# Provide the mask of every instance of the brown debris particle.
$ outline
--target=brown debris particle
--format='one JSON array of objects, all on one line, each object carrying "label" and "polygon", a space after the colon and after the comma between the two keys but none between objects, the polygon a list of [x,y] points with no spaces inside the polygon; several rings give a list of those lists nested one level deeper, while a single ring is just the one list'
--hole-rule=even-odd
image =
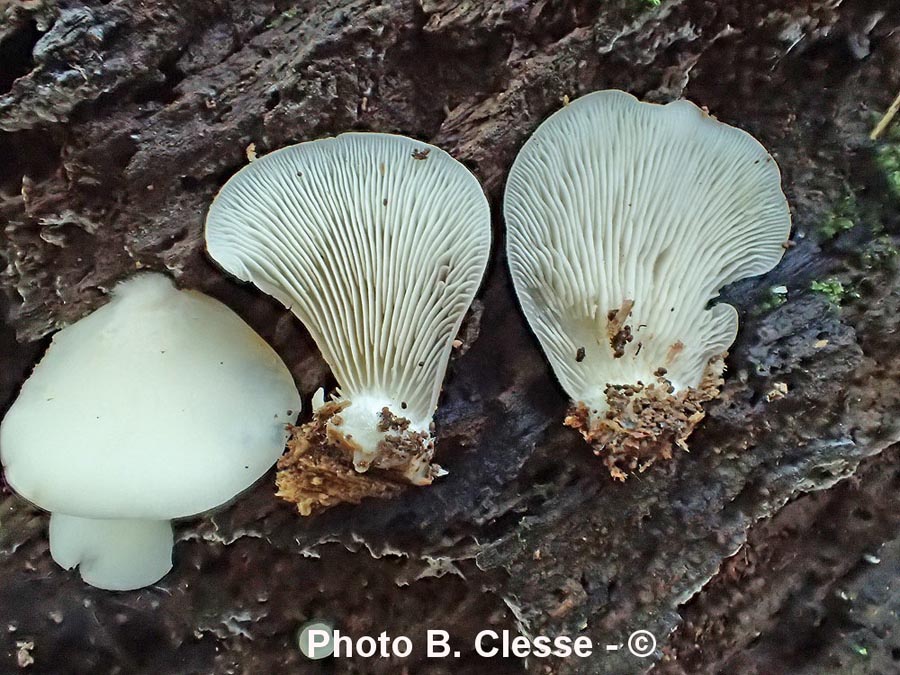
[{"label": "brown debris particle", "polygon": [[319,408],[310,422],[301,426],[292,426],[286,454],[279,460],[276,481],[278,497],[296,505],[300,514],[306,516],[342,503],[356,504],[369,497],[389,498],[395,496],[409,483],[406,473],[410,468],[424,463],[428,468],[425,478],[419,484],[429,484],[440,467],[430,464],[434,444],[427,435],[409,430],[410,420],[393,414],[386,406],[381,412],[377,429],[387,435],[379,444],[375,456],[363,472],[354,467],[354,452],[359,448],[350,437],[343,434],[338,428],[342,423],[340,412],[347,407],[348,402],[329,402]]},{"label": "brown debris particle", "polygon": [[601,418],[592,417],[590,408],[583,402],[575,403],[564,420],[565,425],[579,430],[598,456],[602,457],[613,479],[624,481],[634,471],[643,472],[658,459],[671,459],[674,446],[687,451],[686,440],[705,415],[702,404],[717,397],[723,382],[724,358],[724,353],[710,360],[706,367],[702,381],[698,387],[676,392],[661,368],[656,371],[657,381],[648,385],[608,385],[605,392],[608,409]]},{"label": "brown debris particle", "polygon": [[782,243],[782,247],[786,250],[790,249],[796,246],[796,242],[792,240],[786,240],[786,241]]},{"label": "brown debris particle", "polygon": [[631,326],[625,323],[633,308],[634,304],[634,300],[626,299],[620,308],[611,310],[607,313],[607,332],[610,344],[615,358],[620,358],[624,355],[624,351],[627,344],[633,341]]},{"label": "brown debris particle", "polygon": [[564,582],[563,586],[560,590],[563,594],[562,601],[554,608],[546,613],[552,618],[559,619],[570,614],[573,609],[582,604],[586,599],[586,594],[582,585],[572,579],[570,579]]},{"label": "brown debris particle", "polygon": [[579,363],[583,362],[586,356],[586,352],[585,347],[582,346],[577,349],[576,354],[575,360]]},{"label": "brown debris particle", "polygon": [[682,341],[677,341],[671,345],[669,349],[665,360],[667,364],[671,365],[679,355],[684,351],[684,345]]},{"label": "brown debris particle", "polygon": [[410,422],[408,419],[393,414],[388,407],[383,407],[380,413],[379,423],[376,427],[378,431],[383,433],[392,430],[404,431],[409,428]]},{"label": "brown debris particle", "polygon": [[569,614],[576,605],[576,600],[572,597],[566,597],[558,606],[548,612],[548,615],[552,618],[559,619]]},{"label": "brown debris particle", "polygon": [[426,160],[430,153],[430,149],[419,149],[413,151],[411,155],[413,159],[418,160]]}]

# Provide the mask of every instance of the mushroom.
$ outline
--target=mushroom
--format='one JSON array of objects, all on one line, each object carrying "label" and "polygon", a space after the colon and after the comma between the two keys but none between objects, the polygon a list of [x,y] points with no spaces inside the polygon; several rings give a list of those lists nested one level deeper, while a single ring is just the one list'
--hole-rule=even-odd
[{"label": "mushroom", "polygon": [[228,307],[197,292],[177,290],[166,276],[145,273],[115,286],[108,304],[56,334],[0,426],[0,455],[8,483],[16,492],[50,512],[50,548],[53,559],[66,570],[77,566],[85,583],[109,590],[131,590],[157,582],[171,569],[173,541],[171,519],[195,515],[226,503],[264,474],[284,450],[287,425],[300,409],[300,398],[289,371],[274,351]]},{"label": "mushroom", "polygon": [[428,485],[441,470],[430,462],[434,453],[433,419],[452,344],[484,273],[489,254],[491,237],[489,205],[477,179],[462,165],[441,149],[401,136],[376,133],[346,133],[336,137],[302,143],[275,151],[244,167],[226,183],[213,202],[205,224],[208,253],[224,270],[275,297],[307,327],[338,382],[337,392],[326,402],[323,389],[313,398],[314,419],[295,431],[277,477],[278,495],[296,504],[301,514],[342,502],[358,502],[367,495],[392,496],[402,484]]},{"label": "mushroom", "polygon": [[657,457],[670,457],[673,446],[686,449],[685,441],[704,414],[702,404],[719,395],[726,352],[737,335],[738,312],[726,303],[710,305],[725,284],[769,271],[780,261],[791,226],[789,207],[781,188],[778,166],[760,143],[747,133],[715,120],[688,100],[661,105],[643,103],[623,91],[601,91],[584,96],[556,112],[537,129],[516,158],[506,185],[504,208],[508,234],[508,260],[520,304],[561,385],[575,403],[564,423],[580,430],[619,480],[628,471],[645,468]]}]

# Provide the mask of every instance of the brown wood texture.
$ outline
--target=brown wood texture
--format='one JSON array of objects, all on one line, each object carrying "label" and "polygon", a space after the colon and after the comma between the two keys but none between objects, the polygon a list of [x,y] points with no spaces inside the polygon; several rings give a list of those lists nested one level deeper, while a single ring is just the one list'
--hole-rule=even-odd
[{"label": "brown wood texture", "polygon": [[[0,410],[9,403],[52,332],[102,304],[110,285],[139,269],[158,270],[227,302],[276,348],[291,368],[305,398],[331,378],[309,335],[281,306],[220,273],[204,255],[201,224],[214,193],[245,161],[251,143],[259,155],[287,144],[353,129],[404,133],[441,146],[468,165],[485,185],[496,217],[494,259],[447,376],[438,415],[437,461],[451,472],[433,486],[304,519],[274,499],[272,475],[224,512],[178,524],[175,570],[152,589],[105,594],[49,560],[45,516],[6,490],[0,492],[0,672],[20,672],[21,643],[31,643],[32,673],[642,673],[653,667],[660,673],[888,673],[900,671],[900,518],[898,512],[900,414],[900,283],[897,276],[898,200],[880,157],[888,140],[871,142],[867,136],[900,87],[900,2],[857,0],[644,0],[305,0],[123,0],[101,1],[8,0],[0,5],[0,275],[6,319],[0,328]],[[741,333],[729,357],[725,388],[691,441],[691,450],[623,484],[614,483],[575,431],[562,427],[567,402],[518,309],[505,265],[501,194],[506,172],[523,141],[564,99],[602,88],[622,88],[653,102],[686,96],[724,121],[750,131],[772,152],[781,167],[794,218],[793,246],[773,273],[726,288],[722,297],[741,311]],[[473,652],[473,635],[486,627],[533,635],[586,634],[598,645],[623,642],[635,628],[654,631],[661,649],[650,660],[598,648],[590,659],[484,660]],[[409,659],[306,661],[295,646],[295,631],[310,618],[329,618],[350,635],[408,634],[418,646]],[[421,646],[427,627],[450,631],[459,659],[426,660]],[[833,276],[849,289],[838,307],[810,285]],[[850,204],[853,227],[828,230]],[[769,290],[785,284],[788,301],[774,308]]]}]

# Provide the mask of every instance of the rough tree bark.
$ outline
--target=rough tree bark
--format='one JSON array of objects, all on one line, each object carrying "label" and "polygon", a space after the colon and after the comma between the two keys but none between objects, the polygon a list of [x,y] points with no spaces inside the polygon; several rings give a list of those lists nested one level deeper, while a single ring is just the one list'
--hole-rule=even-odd
[{"label": "rough tree bark", "polygon": [[[0,239],[7,320],[0,334],[0,406],[6,406],[53,330],[98,307],[113,282],[139,269],[161,270],[228,303],[274,346],[290,366],[305,397],[331,380],[310,338],[284,309],[224,276],[204,257],[201,227],[206,208],[226,177],[243,165],[251,142],[257,153],[348,129],[402,132],[442,146],[471,167],[488,190],[497,214],[495,259],[448,375],[438,417],[438,459],[451,473],[432,487],[303,520],[273,498],[271,476],[228,510],[179,526],[175,570],[156,587],[125,595],[95,591],[53,565],[47,550],[46,517],[7,491],[0,493],[0,672],[15,672],[33,656],[32,672],[410,672],[709,673],[890,673],[900,668],[900,517],[897,506],[900,391],[897,177],[890,162],[893,141],[870,142],[867,134],[900,86],[900,3],[874,0],[664,0],[658,8],[643,0],[311,0],[292,2],[265,0],[12,0],[0,8]],[[566,401],[516,305],[505,267],[499,201],[506,170],[524,139],[563,99],[610,86],[659,102],[685,96],[759,138],[779,161],[795,219],[794,246],[772,274],[727,288],[723,297],[741,310],[742,332],[729,358],[726,386],[685,453],[624,484],[614,484],[575,432],[561,427]],[[330,618],[350,634],[406,634],[421,645],[425,628],[445,628],[462,656],[454,661],[427,661],[420,648],[407,660],[307,662],[295,647],[295,630],[309,618]],[[661,650],[647,661],[599,648],[589,660],[484,661],[471,648],[475,632],[487,627],[537,634],[587,634],[599,645],[623,641],[637,627],[655,632]],[[844,284],[826,295],[809,287],[832,276]],[[786,285],[784,304],[769,289]]]}]

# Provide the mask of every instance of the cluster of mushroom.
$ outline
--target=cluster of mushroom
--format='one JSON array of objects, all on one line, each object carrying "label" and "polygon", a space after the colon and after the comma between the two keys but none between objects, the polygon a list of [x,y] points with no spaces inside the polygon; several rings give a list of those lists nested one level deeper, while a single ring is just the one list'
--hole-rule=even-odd
[{"label": "cluster of mushroom", "polygon": [[[249,164],[230,179],[215,198],[206,221],[206,249],[223,270],[277,299],[307,327],[338,383],[333,394],[315,393],[310,421],[294,427],[301,400],[289,371],[273,350],[227,307],[198,293],[178,290],[162,275],[145,274],[116,286],[109,304],[57,334],[0,427],[0,453],[11,487],[51,513],[51,554],[65,568],[77,566],[87,583],[120,591],[153,583],[171,569],[172,519],[201,513],[228,501],[278,462],[277,493],[305,515],[336,504],[395,494],[406,484],[427,485],[444,471],[434,462],[434,416],[454,339],[485,273],[491,245],[490,207],[478,181],[465,167],[440,149],[399,135],[348,133],[284,148]],[[781,257],[791,223],[775,162],[750,135],[717,122],[687,101],[653,107],[621,92],[596,92],[551,115],[525,145],[512,167],[505,195],[509,266],[522,308],[564,389],[575,403],[564,423],[579,429],[617,478],[672,453],[703,417],[702,404],[718,394],[726,351],[736,336],[738,314],[727,304],[708,306],[724,284],[769,270]]]},{"label": "cluster of mushroom", "polygon": [[453,342],[483,275],[490,250],[490,215],[486,198],[473,174],[443,151],[408,138],[381,134],[348,134],[283,149],[247,166],[225,185],[209,211],[206,232],[209,253],[226,271],[255,284],[285,304],[304,322],[333,371],[340,388],[326,403],[323,390],[314,397],[312,421],[293,427],[301,401],[289,370],[268,345],[225,306],[197,293],[177,290],[165,276],[145,273],[116,287],[107,305],[57,334],[0,426],[0,451],[8,482],[18,493],[51,512],[51,555],[63,568],[79,567],[84,581],[104,589],[127,590],[155,583],[172,567],[172,519],[198,514],[227,502],[265,473],[279,457],[278,493],[305,514],[337,503],[396,493],[403,484],[427,485],[442,470],[434,463],[433,417]]}]

